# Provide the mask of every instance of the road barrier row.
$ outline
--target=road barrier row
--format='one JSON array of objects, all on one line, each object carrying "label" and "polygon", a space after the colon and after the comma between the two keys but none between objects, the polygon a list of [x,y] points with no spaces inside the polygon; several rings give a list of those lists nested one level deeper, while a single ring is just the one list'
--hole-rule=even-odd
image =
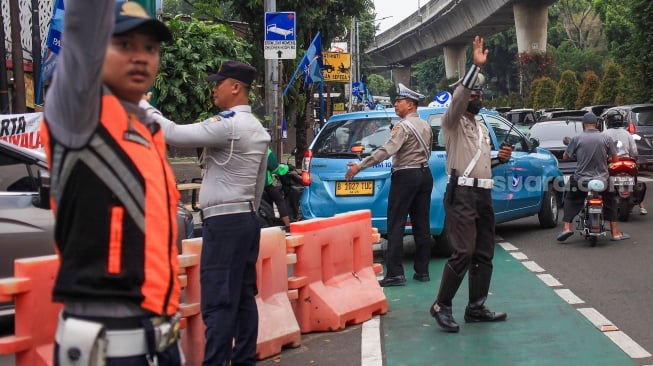
[{"label": "road barrier row", "polygon": [[[330,217],[291,223],[289,237],[280,228],[266,228],[261,231],[260,249],[257,264],[257,285],[260,291],[256,298],[259,314],[259,332],[257,342],[257,359],[263,359],[280,353],[283,347],[295,347],[301,344],[301,333],[342,330],[347,325],[360,323],[387,312],[387,302],[375,275],[381,271],[381,265],[373,263],[372,244],[380,239],[378,231],[372,228],[370,210],[362,210]],[[0,302],[15,301],[15,335],[0,337],[0,355],[16,354],[16,366],[31,366],[52,365],[54,335],[61,304],[51,302],[51,294],[59,263],[56,255],[15,260],[14,278],[0,279]],[[179,280],[183,289],[180,310],[182,317],[181,326],[183,330],[180,342],[189,366],[200,365],[203,359],[205,327],[201,317],[200,304],[200,274],[201,238],[183,240],[179,259],[180,267]]]}]

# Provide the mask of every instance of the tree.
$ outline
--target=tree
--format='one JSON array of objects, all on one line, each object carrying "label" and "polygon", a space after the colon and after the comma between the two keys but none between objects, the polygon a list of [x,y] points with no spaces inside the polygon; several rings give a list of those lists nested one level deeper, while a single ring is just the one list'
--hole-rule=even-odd
[{"label": "tree", "polygon": [[554,105],[563,107],[566,109],[574,109],[576,100],[578,96],[579,83],[574,72],[570,70],[567,70],[563,72],[560,80],[557,87],[557,91]]},{"label": "tree", "polygon": [[631,90],[633,90],[633,96],[636,102],[653,101],[653,88],[651,88],[653,81],[653,70],[651,66],[653,62],[653,7],[650,1],[646,0],[630,0],[632,7],[632,13],[637,15],[632,18],[634,23],[633,53],[627,65],[632,65],[634,72],[634,78],[635,84],[629,85]]},{"label": "tree", "polygon": [[567,39],[579,49],[583,49],[596,46],[597,43],[601,41],[600,32],[600,24],[598,21],[598,15],[594,10],[591,0],[558,0],[552,7],[554,12],[558,11],[559,17],[567,35]]},{"label": "tree", "polygon": [[212,114],[213,104],[211,96],[211,85],[203,80],[207,75],[215,73],[222,61],[232,59],[251,63],[251,56],[247,49],[248,45],[241,39],[235,36],[230,27],[220,24],[211,24],[193,19],[189,21],[183,20],[181,16],[177,16],[166,23],[173,34],[173,44],[162,44],[161,53],[161,65],[155,80],[156,96],[156,102],[158,106],[167,117],[180,123],[187,123],[204,120]]},{"label": "tree", "polygon": [[601,82],[601,84],[595,97],[594,104],[615,104],[620,93],[622,75],[617,65],[613,63],[608,63],[604,76]]},{"label": "tree", "polygon": [[413,65],[412,72],[417,84],[417,89],[428,97],[432,97],[442,90],[438,85],[441,80],[444,79],[446,74],[444,64],[444,56],[439,56]]},{"label": "tree", "polygon": [[380,95],[385,95],[389,89],[392,85],[391,81],[378,74],[372,74],[367,77],[367,86],[369,91],[375,96]]},{"label": "tree", "polygon": [[583,108],[581,107],[592,105],[600,85],[600,81],[598,75],[593,71],[587,71],[584,75],[583,81],[579,88],[578,97],[575,104],[576,108]]},{"label": "tree", "polygon": [[532,103],[532,108],[537,109],[545,108],[553,106],[556,94],[556,89],[557,87],[555,81],[549,77],[543,77],[537,79],[533,81],[531,88],[532,92],[530,99]]},{"label": "tree", "polygon": [[560,79],[562,70],[570,70],[575,72],[577,77],[581,76],[584,71],[591,70],[600,71],[606,57],[594,49],[579,49],[570,42],[565,40],[557,47],[550,46],[546,49],[554,57],[556,67],[551,76],[555,79]]},{"label": "tree", "polygon": [[488,85],[500,95],[506,95],[510,93],[519,91],[519,73],[518,64],[515,57],[517,50],[516,30],[513,27],[507,30],[489,37],[485,42],[486,46],[490,51],[487,63],[483,66],[483,72],[488,78]]}]

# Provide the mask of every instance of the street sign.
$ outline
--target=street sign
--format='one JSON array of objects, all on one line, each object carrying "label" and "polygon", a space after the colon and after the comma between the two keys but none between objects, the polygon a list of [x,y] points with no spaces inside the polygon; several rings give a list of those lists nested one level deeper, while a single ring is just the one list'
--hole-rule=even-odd
[{"label": "street sign", "polygon": [[351,66],[351,56],[349,53],[337,52],[323,52],[323,75],[324,81],[345,82],[350,82]]},{"label": "street sign", "polygon": [[432,107],[449,107],[451,100],[452,96],[451,93],[450,93],[446,91],[442,91],[435,96],[433,101],[427,106]]},{"label": "street sign", "polygon": [[265,12],[264,59],[296,59],[296,16],[295,12]]}]

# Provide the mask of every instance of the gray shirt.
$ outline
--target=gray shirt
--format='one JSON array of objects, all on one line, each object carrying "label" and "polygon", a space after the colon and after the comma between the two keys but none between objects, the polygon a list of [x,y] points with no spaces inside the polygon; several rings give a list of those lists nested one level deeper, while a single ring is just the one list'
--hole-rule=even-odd
[{"label": "gray shirt", "polygon": [[[429,124],[420,118],[417,113],[411,113],[395,125],[391,131],[388,141],[369,156],[364,159],[359,165],[361,170],[379,163],[393,156],[392,164],[394,168],[417,165],[416,164],[428,162],[432,141],[432,130]],[[417,132],[426,145],[427,151],[425,151],[415,134],[407,124],[410,124]]]},{"label": "gray shirt", "polygon": [[611,137],[617,145],[617,149],[618,155],[623,156],[629,156],[635,158],[638,156],[638,152],[635,141],[630,133],[626,130],[622,128],[611,128],[604,131],[603,133]]},{"label": "gray shirt", "polygon": [[204,147],[204,160],[206,171],[200,190],[199,203],[204,208],[220,204],[251,201],[258,208],[265,184],[268,146],[270,142],[270,137],[256,117],[252,114],[250,105],[233,106],[230,110],[233,114],[226,111],[201,122],[187,125],[178,125],[162,116],[160,112],[143,100],[140,105],[148,109],[148,114],[162,126],[166,142],[172,145],[182,147]]},{"label": "gray shirt", "polygon": [[[442,132],[447,153],[447,159],[446,166],[448,175],[455,168],[457,175],[461,176],[475,155],[480,147],[481,151],[480,157],[468,177],[487,179],[492,178],[491,167],[491,141],[488,129],[482,121],[477,121],[464,115],[471,92],[470,86],[473,85],[480,68],[473,64],[465,76],[462,83],[455,89],[450,105],[442,118]],[[479,147],[479,134],[483,136]]]},{"label": "gray shirt", "polygon": [[589,129],[580,134],[573,137],[569,143],[565,152],[568,156],[577,160],[578,165],[574,174],[574,178],[578,181],[589,179],[600,179],[607,181],[609,177],[608,166],[608,159],[617,154],[616,148],[612,138],[595,129]]}]

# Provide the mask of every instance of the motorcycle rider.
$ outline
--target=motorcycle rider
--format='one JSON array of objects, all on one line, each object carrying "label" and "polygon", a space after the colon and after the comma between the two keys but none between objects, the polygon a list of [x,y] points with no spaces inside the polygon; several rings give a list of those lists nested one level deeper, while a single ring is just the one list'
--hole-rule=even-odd
[{"label": "motorcycle rider", "polygon": [[[563,155],[563,160],[576,159],[578,163],[575,173],[571,176],[569,189],[565,195],[564,202],[563,231],[556,237],[557,241],[563,242],[573,235],[571,228],[571,223],[574,217],[581,211],[584,199],[587,193],[586,188],[589,181],[593,179],[601,179],[607,188],[608,175],[608,156],[614,161],[618,158],[616,147],[611,138],[602,134],[597,128],[597,118],[594,113],[588,112],[583,117],[583,132],[570,139],[566,150]],[[617,227],[615,201],[612,192],[607,189],[601,193],[604,203],[604,214],[610,225],[612,236],[611,241],[618,241],[631,238],[628,234],[619,231]],[[566,137],[565,142],[570,138]]]},{"label": "motorcycle rider", "polygon": [[[622,114],[616,110],[610,110],[606,113],[605,118],[607,129],[603,132],[615,141],[617,148],[618,156],[626,156],[637,159],[638,153],[637,147],[633,137],[624,127],[624,119]],[[639,204],[640,215],[646,215],[647,211],[644,205],[644,198],[646,190],[645,182],[641,182],[643,189],[642,200]]]},{"label": "motorcycle rider", "polygon": [[273,151],[268,147],[267,163],[266,184],[264,190],[277,206],[280,218],[284,225],[284,229],[287,231],[289,229],[290,221],[288,214],[288,209],[282,192],[280,187],[274,185],[274,179],[273,175],[276,174],[280,176],[288,173],[289,169],[288,165],[279,163]]}]

